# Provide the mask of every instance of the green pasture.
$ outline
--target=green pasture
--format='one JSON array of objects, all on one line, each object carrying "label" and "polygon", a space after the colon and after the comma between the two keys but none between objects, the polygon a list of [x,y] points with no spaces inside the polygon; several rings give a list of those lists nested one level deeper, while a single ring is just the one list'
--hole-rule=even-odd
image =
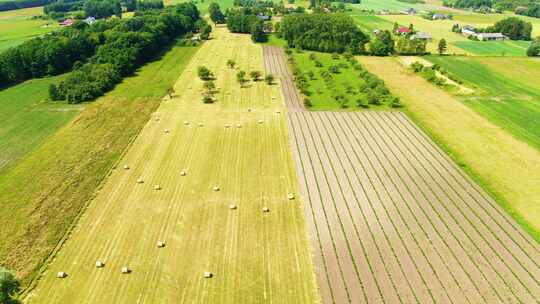
[{"label": "green pasture", "polygon": [[51,83],[57,83],[62,76],[48,78],[31,80],[26,82],[0,91],[0,125],[0,174],[6,169],[42,143],[53,133],[73,117],[82,107],[60,103],[56,103],[48,101],[48,88]]},{"label": "green pasture", "polygon": [[502,128],[508,131],[517,138],[540,150],[540,89],[540,60],[523,57],[446,57],[431,56],[429,60],[440,65],[451,73],[457,76],[476,89],[476,93],[471,96],[461,97],[463,102],[488,119]]},{"label": "green pasture", "polygon": [[0,52],[6,49],[20,44],[27,40],[50,32],[58,28],[58,26],[54,21],[39,19],[33,19],[32,16],[38,16],[42,14],[42,7],[32,8],[12,11],[0,12]]},{"label": "green pasture", "polygon": [[531,42],[525,41],[474,41],[458,41],[453,43],[453,45],[468,52],[469,53],[474,55],[485,56],[526,56],[526,51]]}]

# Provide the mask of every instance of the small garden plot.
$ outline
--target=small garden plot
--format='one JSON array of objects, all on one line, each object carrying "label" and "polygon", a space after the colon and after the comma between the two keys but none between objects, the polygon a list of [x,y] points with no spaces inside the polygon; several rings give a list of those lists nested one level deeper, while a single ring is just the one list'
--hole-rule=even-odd
[{"label": "small garden plot", "polygon": [[293,50],[285,50],[288,54],[296,84],[303,96],[303,101],[306,108],[317,110],[347,109],[349,110],[370,108],[375,109],[386,109],[400,106],[399,98],[392,96],[382,80],[370,73],[358,63],[352,55],[343,55]]}]

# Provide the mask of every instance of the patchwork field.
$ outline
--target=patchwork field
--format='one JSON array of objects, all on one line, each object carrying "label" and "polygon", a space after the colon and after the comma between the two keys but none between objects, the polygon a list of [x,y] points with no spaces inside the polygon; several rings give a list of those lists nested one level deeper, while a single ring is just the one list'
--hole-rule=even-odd
[{"label": "patchwork field", "polygon": [[433,56],[427,58],[432,62],[438,64],[470,85],[475,87],[478,94],[461,98],[464,103],[500,127],[505,129],[517,138],[526,142],[540,150],[540,61],[532,58],[495,58],[473,57],[448,57],[444,58]]},{"label": "patchwork field", "polygon": [[57,24],[49,20],[31,19],[32,16],[38,16],[42,14],[43,7],[30,8],[10,11],[0,12],[0,52],[10,47],[20,44],[26,40],[48,33],[58,28]]},{"label": "patchwork field", "polygon": [[[16,271],[24,288],[33,279],[43,261],[57,245],[110,169],[149,118],[150,113],[154,111],[167,90],[175,81],[197,48],[187,47],[174,47],[160,59],[150,63],[138,70],[135,76],[127,78],[112,91],[96,101],[85,105],[83,110],[66,124],[55,132],[52,123],[58,123],[60,117],[53,114],[67,106],[60,104],[40,104],[32,106],[32,96],[44,96],[48,88],[42,85],[41,91],[24,83],[2,92],[19,92],[3,103],[3,111],[12,110],[11,114],[22,121],[6,119],[1,128],[12,132],[9,140],[14,148],[30,150],[11,167],[0,174],[0,220],[2,227],[0,234],[0,264]],[[29,124],[30,119],[37,119],[33,122],[51,130],[38,130]],[[24,105],[29,103],[20,113],[12,109],[15,103]],[[17,140],[17,127],[23,134],[20,144]]]},{"label": "patchwork field", "polygon": [[[293,106],[301,103],[294,87],[282,86],[286,103],[294,107],[288,116],[290,137],[303,200],[320,292],[324,303],[431,303],[493,303],[534,302],[540,295],[540,285],[538,281],[540,249],[535,241],[527,234],[478,186],[471,180],[421,131],[400,112],[305,112]],[[266,70],[284,79],[288,74],[279,66],[267,64]],[[266,51],[267,63],[275,62],[276,52]]]},{"label": "patchwork field", "polygon": [[382,10],[397,11],[401,11],[412,7],[418,10],[436,10],[441,11],[448,10],[452,10],[451,8],[447,8],[443,7],[441,1],[426,1],[426,4],[414,4],[396,0],[362,0],[360,4],[355,4],[350,6],[359,9],[379,11]]},{"label": "patchwork field", "polygon": [[[227,59],[235,59],[240,69],[263,71],[262,52],[260,46],[251,43],[249,36],[230,34],[223,29],[216,29],[212,39],[201,47],[175,85],[177,96],[164,100],[90,205],[69,239],[46,271],[31,297],[31,303],[104,303],[141,302],[166,303],[317,303],[318,299],[305,230],[302,205],[299,198],[289,199],[289,193],[296,194],[297,185],[289,150],[284,113],[276,113],[284,110],[278,85],[268,85],[263,82],[250,83],[247,88],[240,88],[235,76],[237,71],[226,67]],[[202,83],[197,76],[197,68],[203,64],[215,73],[219,90],[216,104],[203,104],[201,100]],[[63,279],[56,278],[57,271],[65,271],[69,275]],[[121,266],[127,266],[133,271],[129,274],[121,274]],[[95,268],[96,260],[103,260],[105,268]],[[159,239],[167,244],[162,249],[155,246]],[[214,276],[208,280],[202,277],[207,270]],[[268,207],[270,212],[263,212],[262,207]],[[232,203],[237,209],[229,209]],[[129,164],[129,170],[122,169]]]},{"label": "patchwork field", "polygon": [[289,115],[292,142],[303,196],[306,201],[306,213],[322,297],[325,303],[511,303],[515,302],[532,303],[540,297],[539,269],[540,246],[522,230],[482,191],[472,182],[420,131],[402,113],[374,112],[353,113],[311,112],[296,112]]},{"label": "patchwork field", "polygon": [[[361,57],[360,61],[372,72],[382,78],[393,93],[401,97],[408,113],[460,164],[486,189],[497,198],[497,200],[536,240],[540,240],[540,210],[539,205],[540,189],[537,185],[540,178],[540,154],[537,149],[515,138],[505,130],[495,125],[453,96],[414,74],[401,65],[395,63],[397,59],[389,58]],[[503,69],[508,65],[503,65],[499,68]]]}]

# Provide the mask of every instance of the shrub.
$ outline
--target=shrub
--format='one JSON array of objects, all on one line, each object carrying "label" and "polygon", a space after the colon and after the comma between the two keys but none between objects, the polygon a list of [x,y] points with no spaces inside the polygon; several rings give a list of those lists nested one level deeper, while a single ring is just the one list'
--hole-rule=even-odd
[{"label": "shrub", "polygon": [[304,97],[304,106],[307,107],[312,107],[312,103],[310,99],[306,97],[305,99]]},{"label": "shrub", "polygon": [[392,108],[401,108],[402,106],[401,102],[399,97],[396,96],[391,99],[391,104]]},{"label": "shrub", "polygon": [[205,81],[213,79],[214,75],[213,74],[207,67],[203,66],[199,66],[198,69],[198,75],[201,80]]},{"label": "shrub", "polygon": [[318,67],[323,67],[323,64],[319,61],[315,61],[315,66]]},{"label": "shrub", "polygon": [[330,73],[334,73],[335,74],[340,73],[340,70],[338,66],[334,65],[332,67],[331,65],[328,69],[328,70]]},{"label": "shrub", "polygon": [[260,80],[261,75],[262,75],[260,71],[251,71],[250,73],[250,77],[251,77],[254,82],[255,80],[255,82]]},{"label": "shrub", "polygon": [[214,103],[214,100],[212,96],[207,94],[205,94],[202,99],[203,103],[207,104]]},{"label": "shrub", "polygon": [[236,63],[234,60],[230,59],[227,61],[227,66],[232,69],[235,67]]},{"label": "shrub", "polygon": [[19,303],[14,298],[20,289],[20,284],[16,277],[15,277],[13,273],[2,267],[0,267],[0,303],[4,304],[12,304]]},{"label": "shrub", "polygon": [[271,74],[267,74],[265,77],[265,82],[269,85],[273,84],[274,78],[275,77]]}]

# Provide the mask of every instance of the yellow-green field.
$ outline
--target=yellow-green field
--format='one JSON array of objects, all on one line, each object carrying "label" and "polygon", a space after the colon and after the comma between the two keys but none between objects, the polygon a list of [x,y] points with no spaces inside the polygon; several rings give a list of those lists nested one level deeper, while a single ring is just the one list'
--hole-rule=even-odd
[{"label": "yellow-green field", "polygon": [[540,227],[540,188],[538,184],[540,177],[540,151],[516,139],[506,131],[492,123],[454,97],[406,69],[398,63],[396,58],[363,57],[360,61],[373,73],[382,78],[393,93],[400,96],[409,113],[423,127],[463,166],[488,190],[492,193],[514,218],[539,241]]},{"label": "yellow-green field", "polygon": [[[47,95],[49,79],[33,80],[6,89],[0,99],[2,123],[0,139],[11,145],[0,150],[11,155],[9,166],[0,172],[0,224],[0,265],[16,271],[24,287],[34,278],[44,259],[50,254],[94,193],[96,189],[129,144],[142,128],[159,105],[162,97],[169,87],[173,85],[182,71],[198,48],[174,46],[158,60],[149,63],[137,71],[134,76],[126,78],[110,92],[92,103],[77,106],[38,101]],[[71,109],[83,109],[74,117],[70,113],[59,115]]]},{"label": "yellow-green field", "polygon": [[30,8],[10,11],[0,12],[0,52],[10,47],[15,46],[31,38],[45,34],[52,31],[58,27],[57,23],[49,20],[35,19],[31,19],[32,16],[38,16],[42,14],[42,7]]},{"label": "yellow-green field", "polygon": [[[235,75],[237,71],[226,67],[227,59],[235,59],[240,69],[263,71],[261,46],[252,44],[249,35],[233,35],[222,29],[216,29],[212,39],[202,46],[174,86],[177,96],[164,100],[90,205],[67,241],[52,262],[29,298],[33,303],[318,303],[318,298],[306,235],[302,204],[296,193],[297,185],[287,139],[284,111],[278,84],[270,86],[263,82],[249,83],[247,88],[240,88]],[[201,100],[202,83],[197,76],[197,66],[205,65],[216,74],[219,91],[216,104],[203,104]],[[64,271],[69,275],[63,279],[56,278],[57,271]],[[129,274],[121,274],[122,266],[127,266],[133,271]],[[97,259],[106,263],[104,268],[95,268]],[[155,246],[159,239],[167,243],[163,249]],[[205,271],[213,272],[213,277],[209,279],[202,277]],[[288,193],[296,194],[296,199],[288,200]],[[268,207],[270,212],[262,213],[262,207]],[[230,209],[231,204],[237,205],[237,209]],[[219,185],[219,191],[212,190]]]}]

